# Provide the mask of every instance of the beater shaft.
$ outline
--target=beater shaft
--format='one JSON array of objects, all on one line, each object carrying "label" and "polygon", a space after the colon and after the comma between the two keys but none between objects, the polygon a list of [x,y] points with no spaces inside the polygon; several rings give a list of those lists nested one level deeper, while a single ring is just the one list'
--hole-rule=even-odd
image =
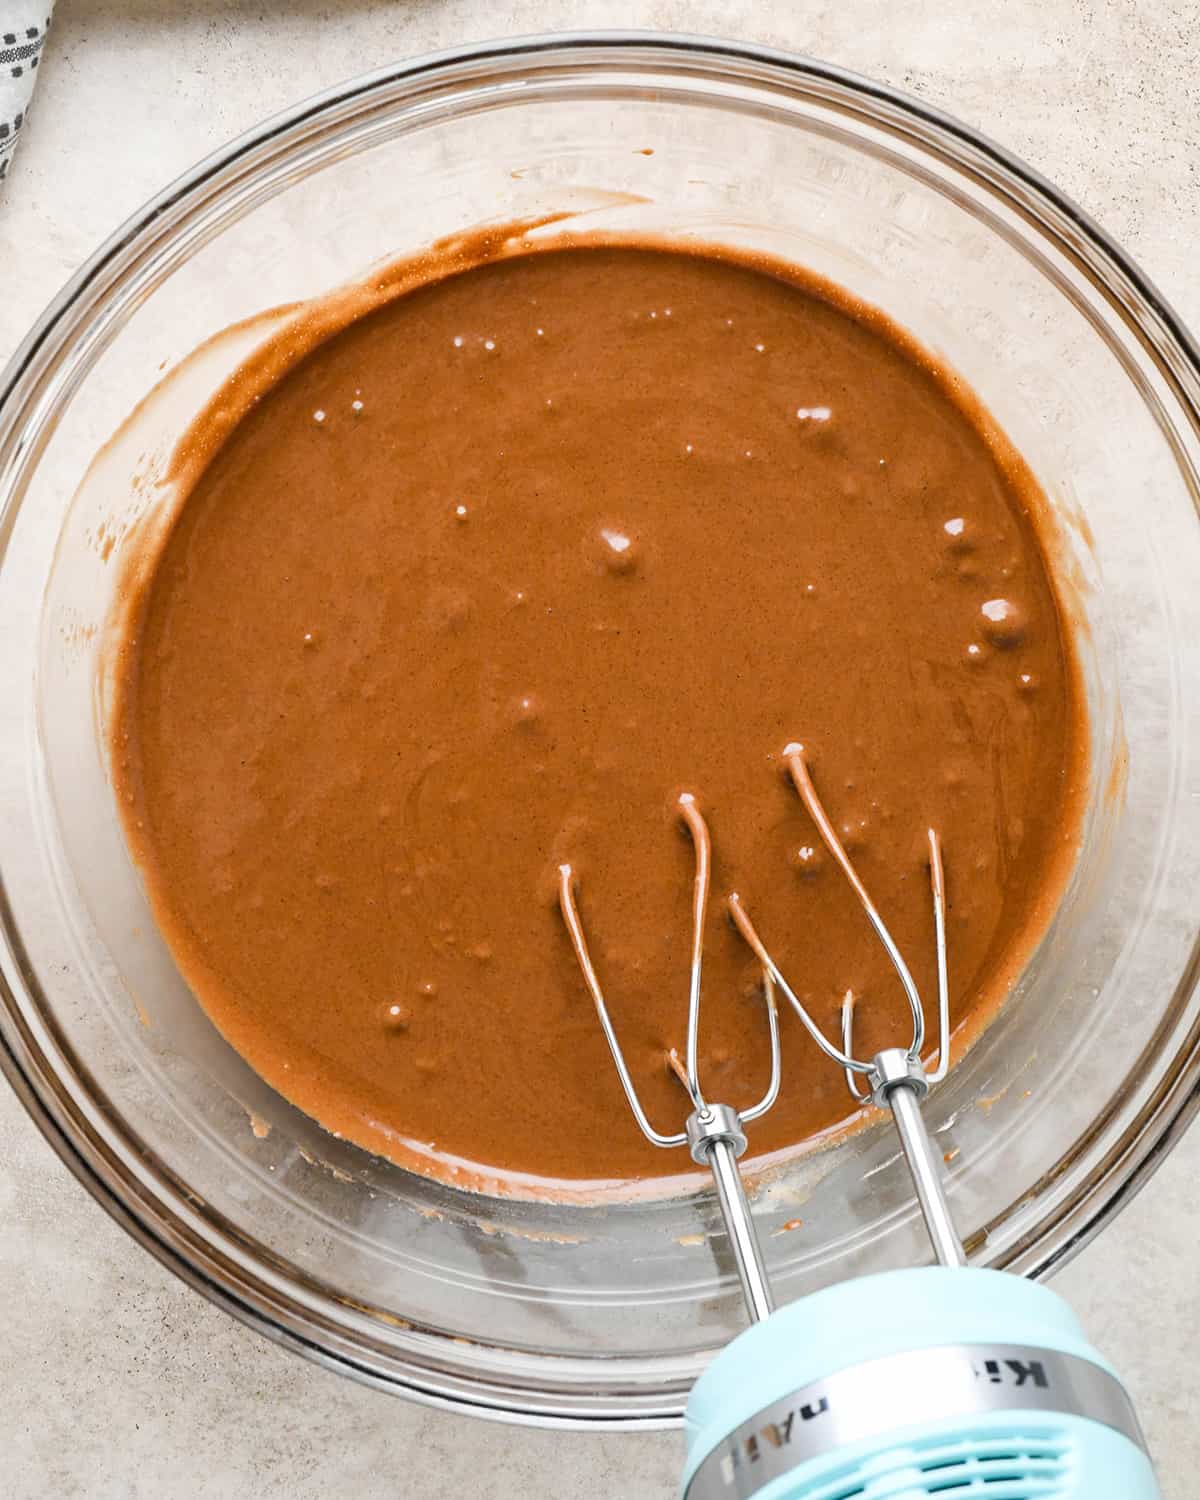
[{"label": "beater shaft", "polygon": [[940,1165],[923,1120],[919,1093],[912,1086],[902,1083],[889,1090],[887,1098],[918,1198],[923,1218],[938,1262],[946,1267],[961,1267],[967,1264],[965,1252],[951,1216],[945,1192]]},{"label": "beater shaft", "polygon": [[727,1142],[717,1142],[711,1150],[707,1159],[713,1175],[721,1212],[749,1316],[752,1322],[762,1321],[770,1315],[775,1305],[741,1177],[732,1148]]},{"label": "beater shaft", "polygon": [[751,1214],[737,1164],[747,1145],[742,1116],[729,1105],[705,1103],[690,1115],[685,1128],[693,1160],[699,1165],[707,1165],[713,1174],[719,1205],[749,1316],[752,1322],[764,1320],[774,1310],[774,1303]]}]

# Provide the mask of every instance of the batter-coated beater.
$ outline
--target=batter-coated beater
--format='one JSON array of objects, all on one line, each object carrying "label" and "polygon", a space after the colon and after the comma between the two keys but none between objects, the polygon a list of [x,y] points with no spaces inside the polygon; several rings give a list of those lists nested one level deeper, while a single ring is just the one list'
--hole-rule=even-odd
[{"label": "batter-coated beater", "polygon": [[[687,1145],[695,1162],[710,1167],[751,1324],[712,1363],[691,1391],[685,1417],[687,1452],[681,1491],[686,1500],[969,1500],[1158,1500],[1160,1493],[1131,1400],[1114,1371],[1086,1339],[1069,1306],[1049,1289],[1010,1274],[971,1268],[949,1211],[940,1164],[922,1120],[921,1102],[949,1066],[949,1000],[943,864],[938,834],[927,831],[937,950],[938,1047],[936,1068],[924,1067],[925,1011],[911,973],[850,860],[816,792],[802,745],[790,744],[783,757],[793,784],[893,964],[913,1014],[911,1042],[864,1059],[853,1053],[854,997],[844,1000],[840,1046],[825,1036],[781,973],[736,892],[728,898],[730,916],[760,963],[771,1048],[770,1076],[764,1095],[744,1112],[705,1098],[697,1071],[704,923],[710,886],[711,846],[707,825],[693,794],[683,793],[678,806],[696,854],[686,1052],[668,1059],[693,1105],[683,1131],[664,1135],[652,1126],[637,1095],[587,947],[571,865],[559,868],[559,905],[634,1118],[647,1139],[663,1149]],[[891,1110],[938,1265],[887,1272],[834,1285],[777,1310],[737,1163],[746,1147],[745,1127],[772,1108],[782,1072],[776,995],[785,997],[822,1053],[844,1069],[853,1097]]]}]

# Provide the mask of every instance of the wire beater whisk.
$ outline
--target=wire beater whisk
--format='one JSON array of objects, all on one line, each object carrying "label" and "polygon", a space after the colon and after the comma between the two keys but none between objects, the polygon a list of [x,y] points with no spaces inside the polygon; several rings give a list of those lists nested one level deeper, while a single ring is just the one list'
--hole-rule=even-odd
[{"label": "wire beater whisk", "polygon": [[704,937],[711,873],[711,841],[707,825],[693,793],[685,792],[678,798],[678,813],[690,837],[695,859],[692,911],[692,932],[685,1058],[681,1061],[673,1048],[665,1059],[687,1093],[692,1109],[682,1132],[664,1133],[652,1126],[635,1086],[608,1009],[588,947],[576,898],[576,875],[569,862],[559,865],[559,905],[585,984],[591,996],[628,1104],[643,1135],[657,1148],[688,1146],[696,1164],[710,1166],[748,1310],[753,1321],[768,1317],[774,1304],[736,1161],[746,1149],[745,1126],[767,1114],[778,1098],[781,1076],[781,1057],[778,1011],[773,974],[763,965],[763,989],[770,1043],[770,1075],[765,1092],[755,1104],[739,1111],[728,1105],[706,1101],[700,1082],[698,1054]]},{"label": "wire beater whisk", "polygon": [[872,928],[884,948],[906,995],[913,1022],[909,1045],[884,1049],[868,1060],[855,1055],[853,1047],[854,996],[848,991],[842,1004],[840,1045],[826,1036],[780,970],[757,931],[740,896],[735,892],[728,897],[730,914],[744,940],[794,1010],[805,1029],[824,1055],[844,1070],[849,1090],[856,1101],[890,1107],[936,1256],[943,1265],[966,1265],[965,1253],[950,1214],[940,1168],[919,1109],[931,1085],[944,1079],[950,1062],[950,1032],[945,880],[940,841],[934,828],[927,829],[931,893],[934,913],[937,976],[938,1050],[936,1066],[927,1071],[920,1058],[925,1039],[925,1009],[910,970],[843,845],[815,789],[803,744],[792,742],[782,754],[792,782],[828,850],[846,878]]}]

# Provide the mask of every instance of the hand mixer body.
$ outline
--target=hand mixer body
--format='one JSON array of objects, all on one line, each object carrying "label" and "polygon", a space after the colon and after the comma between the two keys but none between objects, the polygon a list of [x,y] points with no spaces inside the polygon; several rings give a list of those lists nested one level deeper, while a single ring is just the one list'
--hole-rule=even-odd
[{"label": "hand mixer body", "polygon": [[717,1357],[691,1393],[686,1415],[687,1457],[681,1492],[685,1500],[958,1500],[979,1494],[981,1500],[1155,1500],[1160,1495],[1130,1400],[1110,1366],[1091,1348],[1066,1303],[1044,1287],[998,1272],[930,1267],[896,1271],[842,1283],[783,1308],[744,1332]]}]

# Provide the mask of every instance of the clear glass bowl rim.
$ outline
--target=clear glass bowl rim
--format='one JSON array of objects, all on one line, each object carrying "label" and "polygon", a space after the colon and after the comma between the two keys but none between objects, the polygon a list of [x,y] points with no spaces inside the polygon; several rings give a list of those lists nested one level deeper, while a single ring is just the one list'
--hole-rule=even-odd
[{"label": "clear glass bowl rim", "polygon": [[[763,84],[832,106],[848,105],[873,123],[973,177],[1071,261],[1135,335],[1195,431],[1200,435],[1200,347],[1149,278],[1089,216],[1034,169],[972,129],[916,98],[833,65],[768,47],[694,36],[636,31],[558,32],[465,45],[377,69],[316,94],[234,139],[171,183],[111,235],[51,301],[0,375],[0,473],[36,462],[37,442],[20,454],[47,409],[66,397],[86,355],[93,315],[123,293],[138,267],[154,259],[204,206],[297,149],[310,127],[347,122],[372,96],[387,91],[394,108],[432,81],[479,87],[503,77],[517,80],[525,67],[657,69]],[[112,1118],[99,1130],[96,1113],[80,1107],[90,1085],[84,1068],[66,1080],[55,1066],[53,1036],[41,1017],[8,896],[0,887],[0,1068],[48,1143],[98,1203],[163,1265],[249,1326],[331,1368],[431,1404],[539,1425],[636,1428],[677,1422],[682,1402],[674,1390],[644,1401],[532,1403],[516,1384],[489,1392],[445,1371],[397,1376],[394,1359],[373,1352],[369,1335],[351,1336],[322,1314],[311,1297],[295,1296],[278,1267],[226,1254],[173,1208],[187,1188],[141,1154],[141,1171],[129,1167],[131,1142]],[[1200,1108],[1200,1018],[1182,1039],[1147,1105],[1035,1239],[1011,1252],[1009,1267],[1042,1278],[1079,1250],[1143,1187]],[[1196,938],[1176,989],[1167,1021],[1185,1006],[1200,977],[1200,936]],[[0,554],[7,546],[20,505],[9,500],[0,516]]]}]

